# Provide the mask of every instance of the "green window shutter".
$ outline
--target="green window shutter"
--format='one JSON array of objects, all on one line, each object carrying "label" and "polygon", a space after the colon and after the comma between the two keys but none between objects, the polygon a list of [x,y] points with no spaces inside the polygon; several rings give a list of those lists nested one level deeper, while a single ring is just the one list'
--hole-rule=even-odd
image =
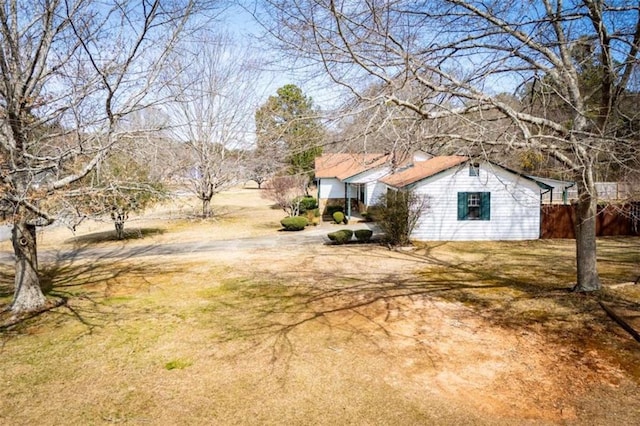
[{"label": "green window shutter", "polygon": [[483,220],[490,220],[490,205],[491,193],[489,192],[482,192],[481,195],[481,206],[480,219]]},{"label": "green window shutter", "polygon": [[464,220],[467,218],[468,212],[468,200],[467,193],[465,192],[458,192],[458,214],[457,219],[460,220]]}]

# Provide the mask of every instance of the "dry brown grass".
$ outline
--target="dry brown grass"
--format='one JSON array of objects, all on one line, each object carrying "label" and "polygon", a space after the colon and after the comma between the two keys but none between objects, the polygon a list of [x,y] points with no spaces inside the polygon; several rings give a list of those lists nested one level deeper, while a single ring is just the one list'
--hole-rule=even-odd
[{"label": "dry brown grass", "polygon": [[[637,238],[600,240],[601,272],[608,289],[598,296],[580,296],[568,292],[573,279],[572,241],[425,244],[409,251],[391,251],[375,245],[325,246],[321,242],[287,251],[279,249],[200,253],[196,256],[165,256],[123,259],[63,257],[43,265],[52,298],[65,298],[68,304],[2,332],[0,423],[11,424],[576,424],[638,424],[637,395],[640,379],[638,344],[611,322],[597,305],[598,300],[637,311],[636,286],[614,286],[632,280],[640,264]],[[204,221],[176,213],[176,207],[168,206],[135,223],[135,228],[159,230],[125,242],[109,242],[99,225],[72,238],[60,230],[42,235],[43,246],[67,252],[78,246],[104,247],[222,239],[273,233],[282,214],[269,208],[253,190],[225,194],[217,204],[228,214],[215,220]],[[5,265],[0,270],[0,290],[8,301],[11,274]]]}]

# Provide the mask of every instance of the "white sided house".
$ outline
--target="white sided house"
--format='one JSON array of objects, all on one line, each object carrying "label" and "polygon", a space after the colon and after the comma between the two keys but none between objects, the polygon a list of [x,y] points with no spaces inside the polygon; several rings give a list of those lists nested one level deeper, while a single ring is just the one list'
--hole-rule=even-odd
[{"label": "white sided house", "polygon": [[[367,197],[387,191],[409,189],[427,198],[427,206],[410,237],[414,240],[422,241],[437,240],[519,240],[539,239],[540,234],[541,208],[541,197],[551,189],[549,185],[488,161],[476,162],[462,156],[440,156],[438,157],[414,158],[412,163],[392,173],[389,167],[381,163],[354,174],[345,171],[342,178],[336,176],[329,181],[319,177],[319,198],[322,206],[323,196],[330,194],[340,195],[346,205],[352,195],[353,184],[364,187],[363,203],[358,192],[359,206],[366,208],[374,197]],[[340,193],[338,187],[345,188]]]},{"label": "white sided house", "polygon": [[541,195],[551,188],[533,179],[487,161],[481,162],[472,162],[465,157],[452,156],[448,157],[435,157],[421,164],[387,177],[382,181],[392,189],[411,189],[417,194],[427,197],[428,208],[421,216],[411,236],[415,240],[521,240],[538,239],[540,235],[541,206]]},{"label": "white sided house", "polygon": [[319,209],[324,212],[327,206],[335,205],[344,207],[345,214],[350,217],[352,213],[365,211],[367,207],[375,204],[377,200],[387,189],[386,185],[380,182],[382,178],[390,174],[391,170],[390,163],[390,156],[386,154],[360,154],[339,153],[335,154],[325,154],[317,158],[315,162],[315,175],[318,191]]}]

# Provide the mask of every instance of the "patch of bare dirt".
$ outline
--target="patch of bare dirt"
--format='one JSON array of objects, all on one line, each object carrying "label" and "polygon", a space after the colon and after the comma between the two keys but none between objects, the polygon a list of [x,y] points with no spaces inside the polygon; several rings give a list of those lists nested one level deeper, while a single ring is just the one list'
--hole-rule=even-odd
[{"label": "patch of bare dirt", "polygon": [[[427,261],[412,254],[389,250],[378,246],[339,247],[316,245],[293,255],[279,252],[247,253],[240,258],[228,254],[216,255],[215,260],[244,272],[243,265],[250,265],[252,276],[286,281],[297,287],[311,288],[304,306],[335,327],[367,335],[388,362],[386,379],[391,385],[423,395],[448,400],[496,419],[526,419],[537,422],[589,424],[584,414],[590,410],[597,413],[596,425],[610,417],[632,422],[640,421],[640,415],[628,393],[630,389],[638,389],[638,381],[597,345],[580,346],[581,333],[588,339],[592,333],[611,334],[607,327],[590,327],[581,331],[574,323],[566,324],[568,334],[564,340],[557,335],[563,324],[547,327],[533,321],[526,327],[501,326],[491,319],[491,309],[480,312],[459,302],[444,301],[438,297],[445,290],[442,284],[426,282],[417,275]],[[603,394],[612,399],[620,398],[614,412],[604,409]],[[519,304],[531,303],[530,309],[556,309],[534,298]]]}]

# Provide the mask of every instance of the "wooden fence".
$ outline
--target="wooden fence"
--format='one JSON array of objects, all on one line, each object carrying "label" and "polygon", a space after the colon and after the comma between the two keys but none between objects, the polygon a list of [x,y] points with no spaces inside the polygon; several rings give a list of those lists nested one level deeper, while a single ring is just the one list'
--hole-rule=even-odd
[{"label": "wooden fence", "polygon": [[[623,205],[609,205],[598,207],[598,214],[596,220],[596,232],[597,236],[607,236],[640,235],[640,203],[636,202]],[[541,238],[564,238],[571,239],[575,238],[575,228],[576,214],[574,205],[543,205],[541,215]]]}]

